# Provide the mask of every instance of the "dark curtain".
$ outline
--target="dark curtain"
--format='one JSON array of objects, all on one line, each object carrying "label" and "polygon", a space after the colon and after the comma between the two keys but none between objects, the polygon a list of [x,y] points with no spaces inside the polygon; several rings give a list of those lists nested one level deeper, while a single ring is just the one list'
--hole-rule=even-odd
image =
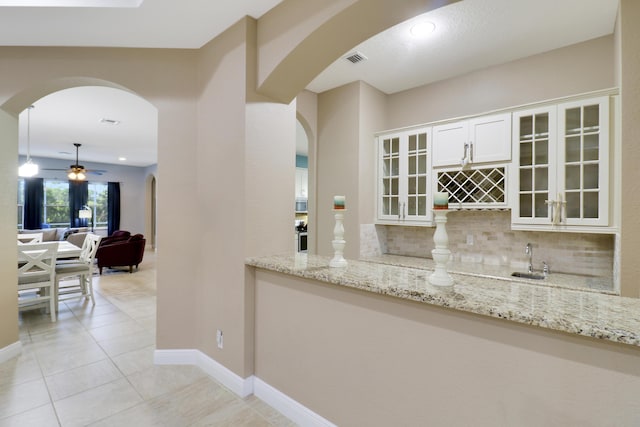
[{"label": "dark curtain", "polygon": [[42,229],[43,217],[44,187],[42,178],[26,178],[25,181],[24,192],[24,218],[23,229]]},{"label": "dark curtain", "polygon": [[108,182],[108,235],[110,236],[114,231],[119,230],[120,224],[120,186],[118,182]]},{"label": "dark curtain", "polygon": [[88,181],[75,181],[69,180],[69,198],[70,220],[70,227],[88,227],[88,219],[79,219],[79,210],[88,204]]}]

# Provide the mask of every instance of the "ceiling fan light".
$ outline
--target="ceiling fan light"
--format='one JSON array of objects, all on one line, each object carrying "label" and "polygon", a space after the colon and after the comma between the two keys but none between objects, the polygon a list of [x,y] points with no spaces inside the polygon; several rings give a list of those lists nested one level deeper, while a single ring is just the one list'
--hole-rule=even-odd
[{"label": "ceiling fan light", "polygon": [[39,168],[37,164],[33,163],[31,159],[28,159],[24,164],[19,167],[18,173],[20,177],[32,177],[38,174]]},{"label": "ceiling fan light", "polygon": [[72,171],[67,174],[69,175],[67,175],[70,180],[75,180],[76,178],[76,173]]},{"label": "ceiling fan light", "polygon": [[80,171],[76,174],[77,180],[84,180],[86,177],[84,173]]}]

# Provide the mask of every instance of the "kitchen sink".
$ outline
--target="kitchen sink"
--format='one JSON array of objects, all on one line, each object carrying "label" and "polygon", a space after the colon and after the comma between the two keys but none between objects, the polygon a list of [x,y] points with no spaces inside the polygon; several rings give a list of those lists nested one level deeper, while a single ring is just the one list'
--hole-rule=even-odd
[{"label": "kitchen sink", "polygon": [[530,279],[536,280],[540,280],[545,279],[545,276],[540,274],[534,273],[517,272],[513,272],[510,276],[516,277]]}]

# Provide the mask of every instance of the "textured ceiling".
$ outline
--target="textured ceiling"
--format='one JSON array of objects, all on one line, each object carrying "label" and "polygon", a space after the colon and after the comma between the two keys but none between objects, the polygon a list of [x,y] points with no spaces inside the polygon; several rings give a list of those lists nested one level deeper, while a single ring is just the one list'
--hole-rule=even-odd
[{"label": "textured ceiling", "polygon": [[[79,151],[80,163],[89,161],[134,166],[148,166],[157,162],[157,109],[142,98],[122,90],[105,87],[80,87],[56,92],[36,101],[30,113],[30,139],[31,155],[35,157],[47,157],[71,160],[69,164],[76,162],[74,142],[83,144]],[[28,117],[26,109],[19,115],[19,126],[20,154],[26,154]],[[117,125],[102,123],[102,118],[120,121]],[[119,161],[118,157],[125,157],[127,161]]]},{"label": "textured ceiling", "polygon": [[[357,51],[363,53],[369,60],[353,64],[342,58],[337,60],[308,85],[308,89],[318,93],[353,81],[362,80],[384,92],[390,94],[490,66],[518,59],[613,33],[619,0],[464,0],[432,11],[400,24],[375,36],[347,52]],[[436,24],[435,31],[425,38],[417,38],[411,35],[409,30],[416,22],[427,20]]]}]

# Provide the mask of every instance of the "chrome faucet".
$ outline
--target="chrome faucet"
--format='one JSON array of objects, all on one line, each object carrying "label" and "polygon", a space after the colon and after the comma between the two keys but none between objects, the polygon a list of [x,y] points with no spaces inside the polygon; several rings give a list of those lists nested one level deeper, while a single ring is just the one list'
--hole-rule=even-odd
[{"label": "chrome faucet", "polygon": [[529,255],[529,259],[527,268],[527,272],[529,273],[533,273],[533,267],[532,263],[533,249],[531,244],[529,243],[527,243],[525,249],[525,254]]}]

